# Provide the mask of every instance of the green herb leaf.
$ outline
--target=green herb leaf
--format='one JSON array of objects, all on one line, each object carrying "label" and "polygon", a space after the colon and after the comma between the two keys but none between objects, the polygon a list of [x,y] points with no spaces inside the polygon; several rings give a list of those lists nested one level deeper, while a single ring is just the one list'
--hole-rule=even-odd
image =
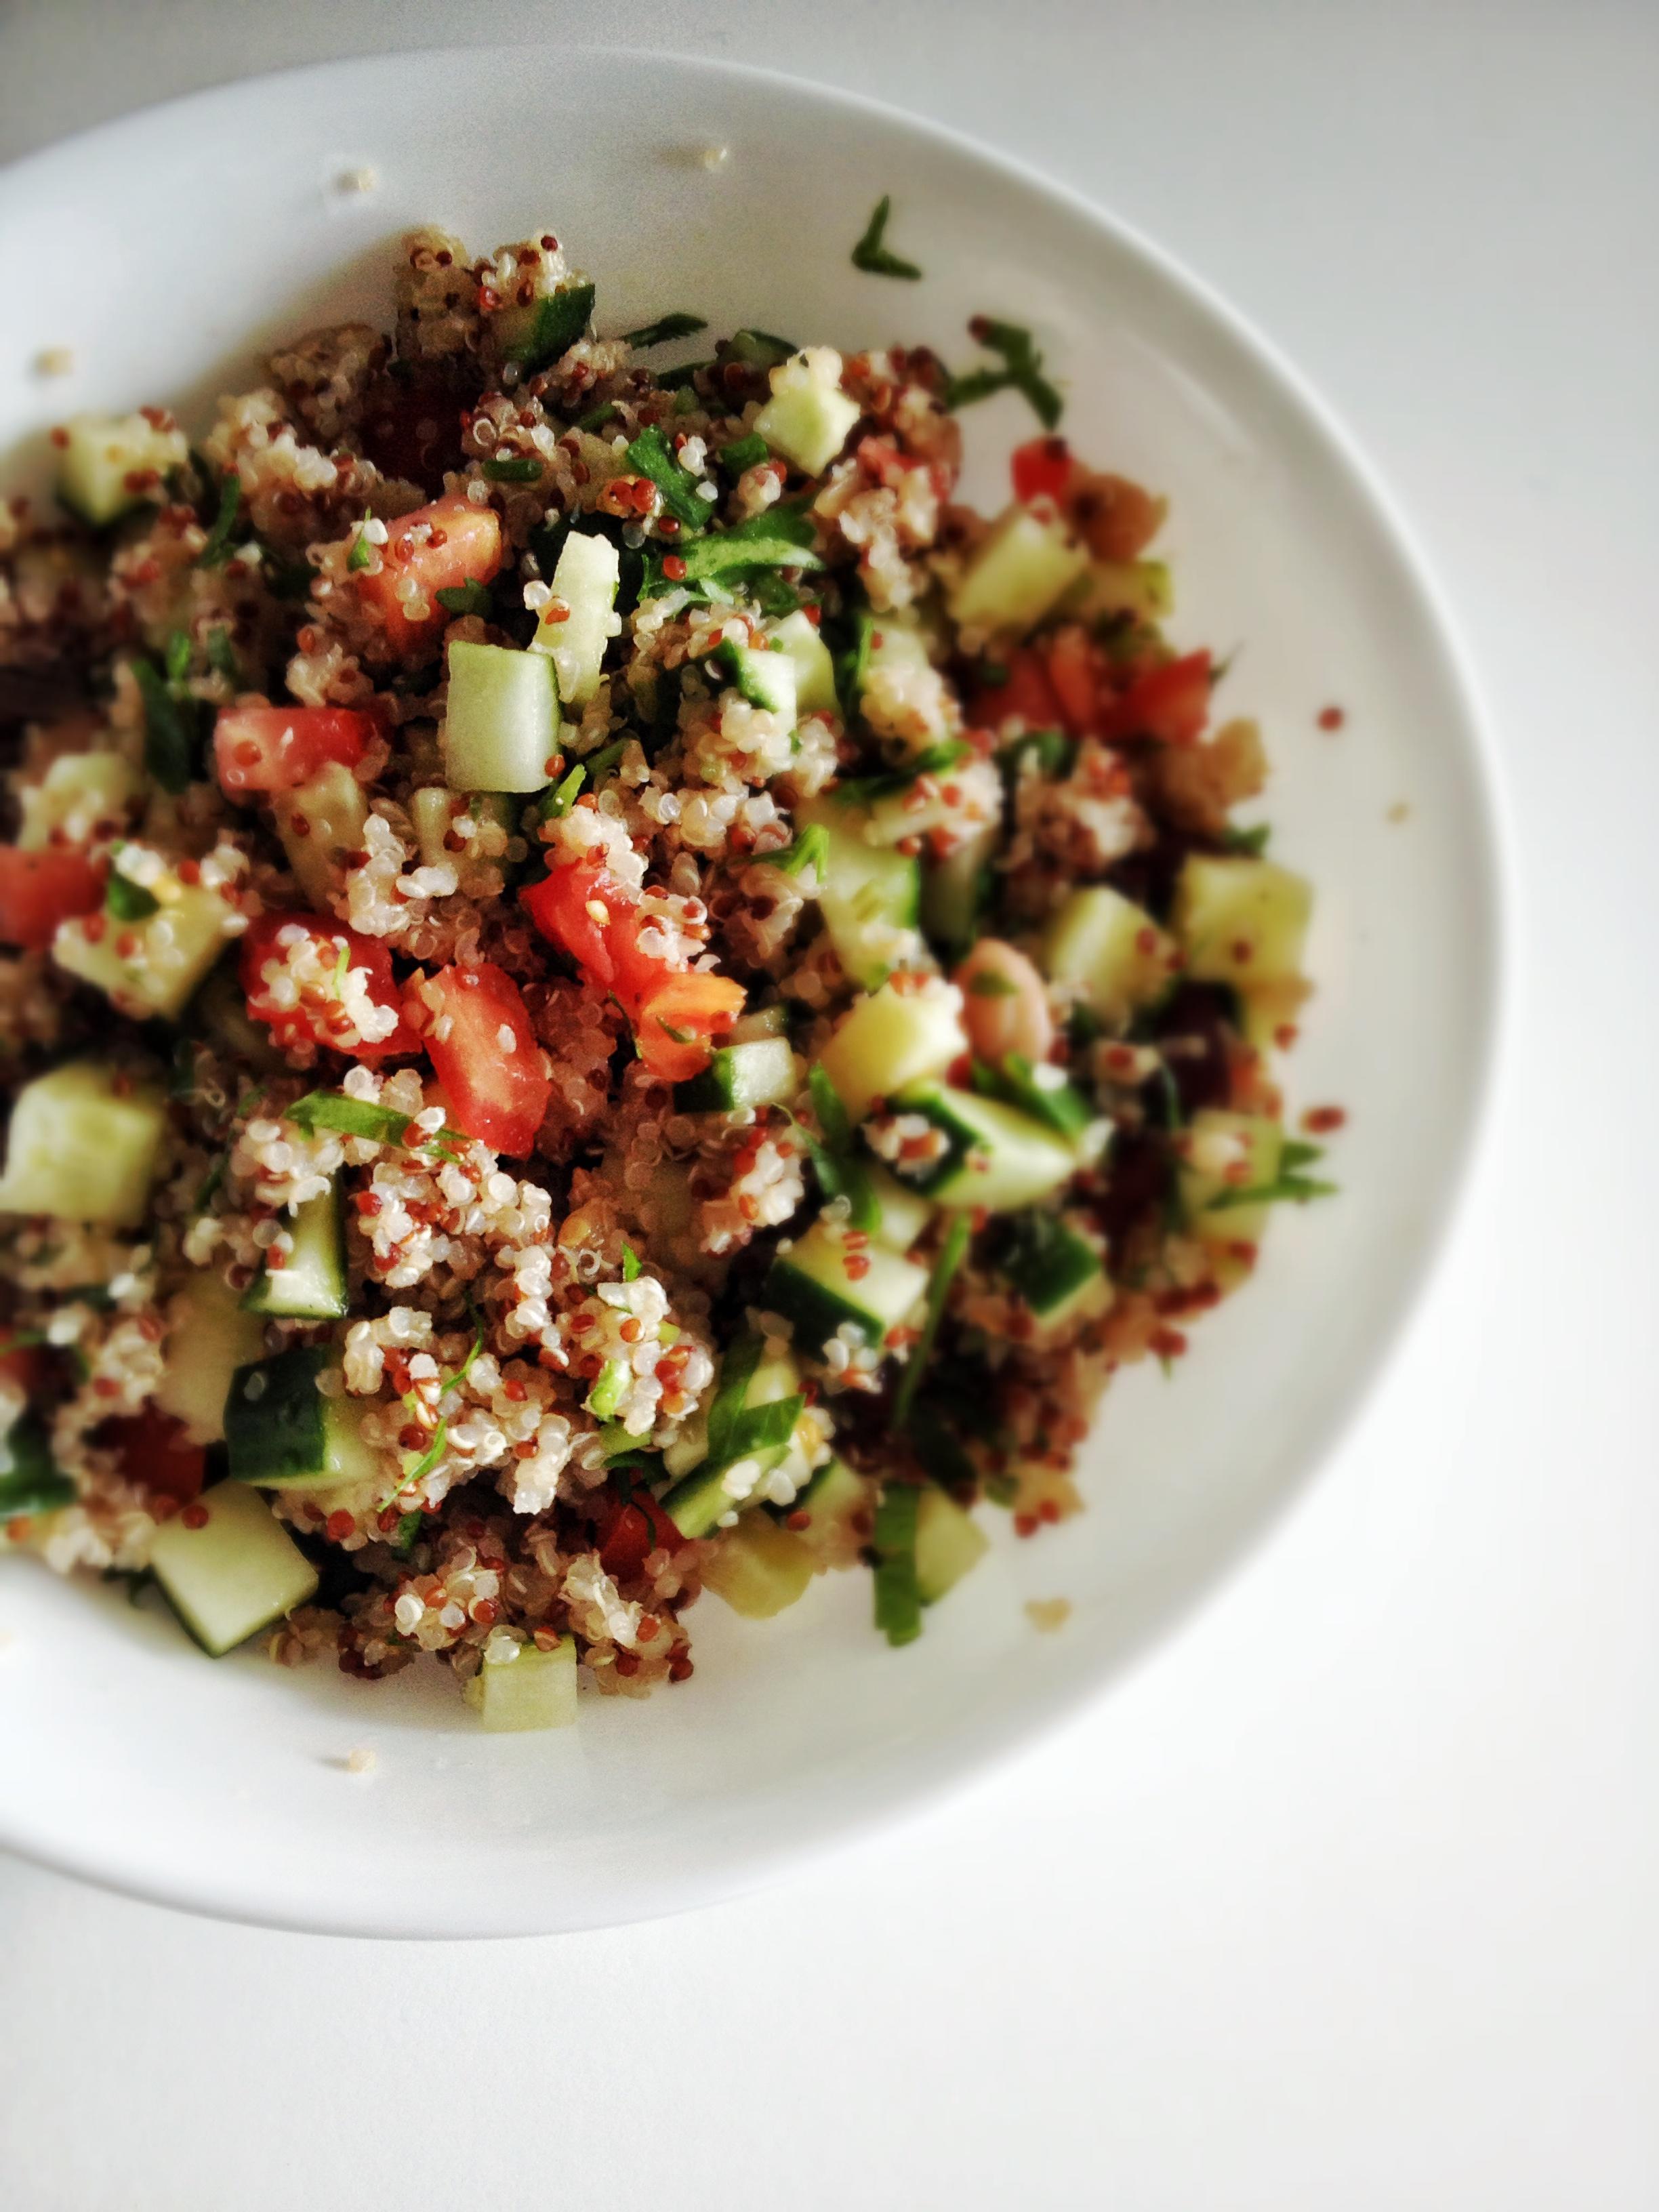
[{"label": "green herb leaf", "polygon": [[722,1463],[735,1455],[728,1448],[732,1431],[742,1409],[747,1390],[765,1350],[763,1339],[750,1332],[738,1339],[726,1352],[721,1363],[719,1384],[710,1407],[708,1422],[708,1462]]},{"label": "green herb leaf", "polygon": [[757,434],[752,433],[720,448],[718,457],[720,465],[735,477],[769,459],[769,450],[764,439]]},{"label": "green herb leaf", "polygon": [[743,1408],[735,1416],[726,1434],[724,1457],[738,1460],[750,1455],[787,1446],[805,1405],[805,1396],[798,1395],[758,1406]]},{"label": "green herb leaf", "polygon": [[641,1264],[637,1255],[630,1245],[625,1242],[623,1248],[622,1264],[622,1278],[624,1282],[629,1282],[638,1279],[641,1272]]},{"label": "green herb leaf", "polygon": [[163,658],[164,672],[169,684],[175,685],[181,684],[188,675],[191,659],[191,645],[188,635],[183,629],[173,629],[167,639]]},{"label": "green herb leaf", "polygon": [[659,429],[653,426],[641,432],[626,448],[626,457],[632,469],[650,479],[659,489],[665,507],[688,528],[699,532],[705,528],[711,516],[711,503],[699,497],[696,489],[697,479],[683,468],[671,451]]},{"label": "green herb leaf", "polygon": [[1271,833],[1270,824],[1261,823],[1247,829],[1229,824],[1223,834],[1222,843],[1226,853],[1259,858],[1267,847]]},{"label": "green herb leaf", "polygon": [[144,757],[146,769],[154,781],[169,793],[181,793],[191,782],[196,751],[194,735],[185,708],[172,692],[161,672],[147,659],[135,658],[131,664],[143,700],[145,725]]},{"label": "green herb leaf", "polygon": [[347,572],[351,574],[361,573],[369,567],[374,550],[372,541],[360,532],[354,539],[346,563]]},{"label": "green herb leaf", "polygon": [[464,1133],[445,1127],[428,1137],[416,1131],[410,1143],[413,1119],[376,1103],[337,1092],[315,1091],[306,1095],[284,1109],[284,1116],[309,1135],[324,1127],[349,1136],[369,1139],[409,1149],[445,1151],[466,1142]]},{"label": "green herb leaf", "polygon": [[684,311],[674,311],[641,328],[623,334],[623,341],[639,349],[644,349],[699,332],[708,327],[705,319]]},{"label": "green herb leaf", "polygon": [[580,794],[587,775],[586,764],[579,763],[568,770],[559,783],[544,796],[539,805],[538,818],[543,821],[562,818],[568,814]]},{"label": "green herb leaf", "polygon": [[815,1061],[809,1073],[809,1091],[824,1141],[836,1152],[845,1152],[852,1143],[852,1125],[845,1106],[823,1065]]},{"label": "green herb leaf", "polygon": [[392,1548],[405,1557],[410,1552],[424,1516],[419,1508],[403,1514],[388,1540]]},{"label": "green herb leaf", "polygon": [[592,432],[602,427],[617,415],[618,410],[614,402],[606,401],[599,404],[577,418],[573,426],[579,432]]},{"label": "green herb leaf", "polygon": [[[717,578],[734,582],[745,570],[782,567],[811,570],[823,568],[823,560],[815,549],[811,520],[799,509],[775,507],[731,529],[708,534],[684,545],[680,553],[687,571],[684,581],[697,582]],[[700,502],[706,517],[712,512],[705,502]]]},{"label": "green herb leaf", "polygon": [[1279,1161],[1279,1170],[1281,1174],[1310,1165],[1324,1157],[1325,1148],[1319,1145],[1300,1139],[1291,1139],[1285,1141],[1282,1146]]},{"label": "green herb leaf", "polygon": [[1029,761],[1033,762],[1039,775],[1057,779],[1069,770],[1075,757],[1076,747],[1060,730],[1042,730],[1025,732],[1001,750],[998,757],[1006,774],[1017,780]]},{"label": "green herb leaf", "polygon": [[890,196],[884,195],[874,209],[865,233],[852,250],[851,258],[854,265],[864,272],[909,280],[920,279],[923,273],[918,265],[893,253],[883,242],[890,213]]},{"label": "green herb leaf", "polygon": [[195,565],[201,568],[214,568],[222,566],[231,557],[233,537],[242,502],[242,489],[240,475],[231,471],[219,482],[217,514]]},{"label": "green herb leaf", "polygon": [[55,1466],[44,1426],[31,1412],[24,1412],[15,1421],[0,1445],[0,1524],[26,1516],[51,1511],[74,1501],[76,1486]]},{"label": "green herb leaf", "polygon": [[594,286],[579,283],[562,285],[538,302],[535,313],[525,338],[507,351],[507,359],[516,363],[527,376],[561,357],[586,331],[594,300]]},{"label": "green herb leaf", "polygon": [[228,627],[220,624],[209,630],[204,645],[210,668],[234,687],[240,686],[242,679],[241,665]]},{"label": "green herb leaf", "polygon": [[944,397],[945,407],[955,410],[975,403],[1005,389],[1016,389],[1025,397],[1046,429],[1055,428],[1064,408],[1056,389],[1041,374],[1044,357],[1036,348],[1030,333],[1022,327],[985,316],[976,316],[969,325],[970,334],[988,350],[1001,355],[1004,365],[1000,369],[984,368],[948,380]]},{"label": "green herb leaf", "polygon": [[106,884],[105,910],[112,920],[122,924],[136,923],[148,919],[159,910],[159,902],[150,892],[123,875],[118,868],[112,866]]},{"label": "green herb leaf", "polygon": [[1087,1099],[1066,1080],[1049,1086],[1040,1082],[1033,1062],[1024,1055],[1009,1053],[996,1066],[975,1060],[972,1073],[974,1088],[981,1094],[1002,1100],[1068,1139],[1079,1135],[1094,1117]]},{"label": "green herb leaf", "polygon": [[438,1422],[430,1447],[412,1468],[407,1470],[392,1494],[394,1498],[422,1480],[439,1465],[446,1452],[449,1424],[447,1415]]},{"label": "green herb leaf", "polygon": [[434,595],[440,605],[453,616],[486,616],[490,612],[493,602],[489,586],[478,580],[471,580],[461,585],[439,588]]},{"label": "green herb leaf", "polygon": [[482,462],[482,474],[489,481],[501,483],[531,483],[538,481],[542,474],[542,463],[530,456],[492,457]]},{"label": "green herb leaf", "polygon": [[805,828],[791,844],[781,850],[762,856],[768,864],[792,874],[800,874],[810,866],[823,881],[830,851],[830,836],[827,829],[822,823],[812,823]]},{"label": "green herb leaf", "polygon": [[1338,1193],[1338,1185],[1303,1176],[1297,1170],[1282,1173],[1272,1182],[1249,1188],[1229,1188],[1206,1203],[1205,1211],[1226,1211],[1255,1205],[1287,1201],[1299,1204]]},{"label": "green herb leaf", "polygon": [[895,1647],[913,1641],[921,1632],[921,1612],[917,1579],[915,1550],[920,1491],[913,1485],[884,1486],[874,1518],[872,1544],[878,1558],[874,1571],[874,1624]]},{"label": "green herb leaf", "polygon": [[968,1218],[961,1212],[954,1214],[943,1246],[930,1278],[921,1334],[904,1367],[895,1398],[893,1420],[895,1429],[903,1430],[940,1328],[951,1286],[966,1255],[971,1234]]}]

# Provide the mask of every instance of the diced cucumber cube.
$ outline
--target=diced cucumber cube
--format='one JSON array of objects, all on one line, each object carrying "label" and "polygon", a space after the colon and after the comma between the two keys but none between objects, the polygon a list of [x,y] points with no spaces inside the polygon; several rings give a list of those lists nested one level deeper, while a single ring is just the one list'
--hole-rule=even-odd
[{"label": "diced cucumber cube", "polygon": [[107,750],[61,756],[53,761],[40,783],[23,786],[18,794],[22,816],[17,842],[23,850],[43,850],[61,841],[70,845],[84,845],[98,829],[120,825],[131,807],[142,794],[143,779],[123,755]]},{"label": "diced cucumber cube", "polygon": [[477,792],[461,794],[444,786],[427,786],[411,793],[407,806],[416,836],[422,866],[433,866],[454,864],[456,857],[446,842],[454,823],[461,819],[471,823],[495,823],[511,838],[520,832],[524,804],[520,794]]},{"label": "diced cucumber cube", "polygon": [[929,1200],[882,1168],[871,1166],[865,1169],[866,1189],[877,1209],[877,1218],[869,1233],[890,1250],[903,1253],[909,1251],[933,1217],[934,1209]]},{"label": "diced cucumber cube", "polygon": [[453,790],[530,793],[544,789],[550,779],[550,762],[556,756],[561,723],[553,662],[545,653],[459,641],[449,647],[447,706],[442,741],[446,777]]},{"label": "diced cucumber cube", "polygon": [[890,1097],[910,1084],[945,1070],[969,1049],[961,1016],[962,995],[955,987],[929,977],[902,989],[890,982],[856,1002],[838,1025],[821,1055],[822,1066],[854,1123],[864,1120],[876,1098]]},{"label": "diced cucumber cube", "polygon": [[952,1208],[981,1207],[993,1212],[1008,1212],[1033,1203],[1068,1182],[1079,1170],[1079,1155],[1073,1146],[1039,1121],[997,1100],[936,1084],[923,1083],[902,1090],[890,1102],[898,1111],[922,1115],[947,1137],[949,1149],[918,1182],[918,1188],[940,1205]]},{"label": "diced cucumber cube", "polygon": [[916,859],[869,842],[865,835],[868,817],[864,811],[830,799],[817,800],[796,811],[800,827],[822,826],[829,842],[820,872],[819,905],[827,933],[842,965],[852,981],[866,989],[875,990],[896,968],[913,965],[926,954],[918,928],[921,873]]},{"label": "diced cucumber cube", "polygon": [[154,887],[153,895],[161,902],[156,911],[140,921],[118,924],[103,916],[93,917],[96,934],[89,934],[86,920],[61,923],[53,941],[52,957],[58,967],[104,991],[118,1012],[137,1019],[156,1017],[174,1021],[220,956],[237,912],[216,890],[204,884],[185,885],[170,874]]},{"label": "diced cucumber cube", "polygon": [[871,1538],[878,1491],[874,1480],[860,1474],[837,1456],[826,1463],[798,1495],[791,1515],[805,1514],[805,1526],[794,1532],[816,1559],[829,1567],[850,1565]]},{"label": "diced cucumber cube", "polygon": [[221,1656],[316,1595],[319,1574],[256,1492],[233,1480],[204,1491],[198,1503],[207,1519],[197,1526],[198,1515],[175,1516],[161,1525],[151,1542],[149,1564],[179,1618],[198,1643],[211,1656]]},{"label": "diced cucumber cube", "polygon": [[1284,1133],[1280,1124],[1271,1118],[1207,1108],[1194,1115],[1182,1138],[1179,1192],[1188,1233],[1208,1245],[1258,1244],[1267,1225],[1269,1203],[1218,1206],[1216,1201],[1235,1192],[1272,1185],[1279,1174]]},{"label": "diced cucumber cube", "polygon": [[321,1320],[344,1316],[349,1304],[343,1198],[337,1177],[327,1190],[301,1203],[290,1220],[283,1224],[291,1249],[275,1261],[270,1253],[243,1303],[252,1314]]},{"label": "diced cucumber cube", "polygon": [[1109,1029],[1126,1027],[1137,1009],[1157,1000],[1170,986],[1180,964],[1176,945],[1145,910],[1108,885],[1094,885],[1073,891],[1056,910],[1047,927],[1042,951],[1042,964],[1051,981],[1070,986]]},{"label": "diced cucumber cube", "polygon": [[930,942],[953,956],[965,953],[980,934],[993,884],[992,862],[1001,840],[1000,823],[993,823],[965,840],[943,859],[929,859],[923,867],[921,916],[923,931]]},{"label": "diced cucumber cube", "polygon": [[188,463],[188,443],[181,429],[158,430],[143,414],[119,417],[85,414],[73,417],[66,426],[57,468],[56,490],[64,505],[95,528],[107,526],[146,501],[164,497],[161,477]]},{"label": "diced cucumber cube", "polygon": [[551,597],[543,609],[531,647],[552,659],[560,699],[567,705],[582,707],[592,699],[600,684],[605,653],[611,639],[620,634],[621,623],[614,611],[620,574],[620,556],[615,544],[599,533],[572,530],[566,538],[551,580]]},{"label": "diced cucumber cube", "polygon": [[702,1581],[742,1616],[752,1619],[770,1618],[800,1599],[817,1569],[815,1554],[799,1535],[779,1525],[763,1511],[745,1514],[735,1528],[723,1534],[702,1568]]},{"label": "diced cucumber cube", "polygon": [[313,909],[326,915],[349,857],[362,849],[368,808],[362,787],[347,766],[331,762],[303,787],[273,796],[272,809],[276,826],[289,863]]},{"label": "diced cucumber cube", "polygon": [[1040,1212],[1016,1217],[1008,1225],[1007,1239],[999,1258],[1000,1271],[1048,1334],[1055,1333],[1082,1317],[1105,1310],[1111,1302],[1111,1287],[1105,1275],[1103,1249],[1088,1235],[1059,1216]]},{"label": "diced cucumber cube", "polygon": [[224,1407],[234,1371],[260,1358],[264,1343],[264,1322],[259,1315],[247,1311],[216,1268],[192,1270],[173,1304],[167,1346],[167,1366],[153,1396],[158,1407],[182,1422],[192,1443],[208,1444],[222,1439]]},{"label": "diced cucumber cube", "polygon": [[753,428],[770,448],[809,477],[822,473],[840,452],[862,411],[859,403],[840,389],[841,358],[832,349],[812,347],[789,357],[770,371],[771,396],[755,420]]},{"label": "diced cucumber cube", "polygon": [[379,1456],[360,1431],[364,1402],[349,1398],[342,1389],[329,1395],[318,1384],[326,1370],[338,1376],[333,1352],[327,1346],[296,1346],[240,1369],[234,1374],[223,1414],[230,1474],[238,1481],[266,1487],[319,1489],[374,1478],[381,1471]]},{"label": "diced cucumber cube", "polygon": [[100,1063],[80,1060],[54,1070],[22,1086],[13,1104],[3,1177],[0,1179],[0,1212],[48,1215],[66,1220],[134,1228],[143,1219],[165,1127],[166,1105],[161,1091]]},{"label": "diced cucumber cube", "polygon": [[799,609],[772,626],[771,635],[791,661],[795,678],[796,714],[802,717],[821,713],[840,715],[840,705],[832,658],[817,627],[809,619],[805,611]]},{"label": "diced cucumber cube", "polygon": [[970,1516],[942,1490],[930,1485],[921,1490],[917,1505],[915,1552],[917,1594],[924,1606],[935,1603],[972,1569],[988,1549],[988,1539]]},{"label": "diced cucumber cube", "polygon": [[1174,599],[1171,575],[1167,563],[1158,559],[1114,562],[1093,562],[1066,597],[1064,611],[1067,616],[1085,622],[1115,615],[1128,615],[1139,623],[1153,626],[1164,622],[1173,611]]},{"label": "diced cucumber cube", "polygon": [[1253,987],[1277,984],[1297,976],[1312,904],[1311,887],[1304,878],[1267,860],[1243,856],[1193,854],[1185,861],[1177,884],[1172,921],[1186,957],[1187,973],[1194,980],[1226,982],[1248,994]]},{"label": "diced cucumber cube", "polygon": [[[802,1376],[793,1355],[760,1358],[744,1380],[739,1346],[722,1360],[722,1373],[703,1413],[663,1455],[666,1470],[684,1477],[662,1498],[663,1507],[684,1536],[702,1536],[756,1495],[765,1483],[793,1455],[799,1460],[799,1481],[806,1480],[806,1467],[796,1439],[799,1408],[788,1433],[757,1443],[749,1432],[754,1425],[740,1417],[799,1398]],[[709,1449],[711,1431],[715,1434],[715,1449]]]},{"label": "diced cucumber cube", "polygon": [[943,829],[956,836],[965,817],[975,817],[987,824],[994,839],[1000,836],[1003,791],[998,770],[991,761],[970,755],[951,769],[913,779],[904,790],[890,793],[870,805],[864,835],[877,844],[895,845],[912,838],[927,839],[932,832]]},{"label": "diced cucumber cube", "polygon": [[675,1087],[675,1104],[681,1112],[738,1111],[790,1099],[800,1085],[799,1065],[786,1037],[770,1036],[716,1048],[706,1069],[696,1077]]},{"label": "diced cucumber cube", "polygon": [[788,1009],[780,1002],[744,1013],[734,1023],[726,1035],[732,1044],[751,1042],[763,1038],[787,1037],[789,1032]]},{"label": "diced cucumber cube", "polygon": [[1015,506],[1006,513],[970,560],[952,596],[950,611],[958,628],[1021,636],[1032,630],[1056,605],[1088,565],[1087,551],[1071,538],[1057,520],[1042,519],[1027,507]]},{"label": "diced cucumber cube", "polygon": [[951,691],[938,678],[925,633],[914,618],[890,613],[874,617],[860,684],[860,708],[872,729],[911,757],[927,751],[957,735]]},{"label": "diced cucumber cube", "polygon": [[532,1642],[513,1645],[510,1655],[493,1638],[477,1674],[465,1684],[464,1693],[478,1711],[485,1732],[527,1732],[574,1726],[578,1716],[577,1656],[574,1638],[566,1635],[549,1651]]},{"label": "diced cucumber cube", "polygon": [[848,1246],[845,1229],[821,1219],[773,1261],[763,1294],[764,1307],[791,1322],[798,1347],[814,1357],[849,1322],[865,1343],[878,1347],[913,1314],[927,1292],[929,1271],[872,1242],[856,1249]]},{"label": "diced cucumber cube", "polygon": [[741,696],[751,705],[781,717],[793,727],[798,713],[793,662],[785,652],[740,645],[727,640],[717,648],[718,661],[728,670]]}]

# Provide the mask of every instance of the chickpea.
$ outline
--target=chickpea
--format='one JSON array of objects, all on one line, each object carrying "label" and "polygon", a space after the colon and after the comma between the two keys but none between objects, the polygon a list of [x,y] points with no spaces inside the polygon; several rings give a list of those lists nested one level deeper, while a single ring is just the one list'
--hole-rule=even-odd
[{"label": "chickpea", "polygon": [[953,979],[964,994],[964,1023],[975,1054],[994,1061],[1012,1052],[1039,1064],[1048,1058],[1054,1042],[1054,1028],[1042,975],[1029,958],[1004,940],[982,939],[959,966]]}]

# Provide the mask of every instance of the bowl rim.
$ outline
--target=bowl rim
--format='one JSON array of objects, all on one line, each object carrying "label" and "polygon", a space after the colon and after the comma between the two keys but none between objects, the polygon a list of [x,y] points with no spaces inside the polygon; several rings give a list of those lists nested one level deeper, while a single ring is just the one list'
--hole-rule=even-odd
[{"label": "bowl rim", "polygon": [[945,1801],[1038,1748],[1177,1636],[1285,1526],[1386,1383],[1460,1231],[1478,1182],[1477,1163],[1495,1112],[1515,1021],[1518,857],[1494,727],[1466,643],[1433,562],[1369,455],[1306,374],[1226,295],[1132,223],[1036,166],[957,128],[885,100],[761,66],[655,46],[538,40],[506,44],[408,45],[229,77],[86,126],[0,166],[0,204],[32,198],[90,142],[148,137],[158,126],[258,89],[379,73],[412,64],[544,56],[624,68],[645,64],[759,85],[826,111],[855,112],[1014,183],[1085,222],[1189,310],[1218,330],[1276,403],[1312,432],[1389,555],[1442,662],[1438,674],[1459,730],[1470,775],[1468,824],[1478,856],[1482,938],[1477,1032],[1470,1037],[1462,1125],[1443,1164],[1444,1201],[1403,1271],[1394,1310],[1359,1359],[1350,1388],[1306,1436],[1295,1469],[1224,1555],[1200,1572],[1149,1631],[1106,1663],[1081,1657],[1069,1681],[1036,1706],[955,1736],[948,1756],[918,1759],[903,1789],[822,1822],[813,1832],[753,1847],[711,1879],[678,1877],[629,1909],[513,1926],[467,1907],[437,1930],[392,1910],[376,1917],[318,1894],[304,1909],[274,1908],[226,1878],[205,1893],[198,1880],[124,1866],[118,1840],[71,1839],[31,1826],[22,1806],[0,1802],[0,1847],[32,1863],[135,1899],[210,1917],[307,1933],[435,1941],[510,1936],[625,1924],[668,1916],[778,1882],[796,1869],[931,1816]]}]

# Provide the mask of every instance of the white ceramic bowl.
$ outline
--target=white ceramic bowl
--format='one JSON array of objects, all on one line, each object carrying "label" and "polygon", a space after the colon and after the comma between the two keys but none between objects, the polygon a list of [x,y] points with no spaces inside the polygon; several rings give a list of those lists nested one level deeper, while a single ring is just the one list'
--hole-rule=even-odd
[{"label": "white ceramic bowl", "polygon": [[[1471,692],[1422,568],[1363,465],[1304,386],[1213,297],[1091,208],[981,149],[890,112],[772,77],[664,58],[530,50],[390,56],[259,80],[158,109],[45,153],[0,176],[0,270],[9,307],[0,365],[0,449],[7,477],[40,461],[46,425],[70,411],[164,399],[190,410],[252,379],[263,342],[388,301],[391,245],[405,226],[437,220],[482,250],[550,223],[599,284],[599,327],[621,330],[674,307],[850,347],[917,338],[963,359],[968,316],[986,310],[1034,326],[1068,396],[1066,428],[1083,453],[1170,493],[1179,639],[1244,647],[1225,703],[1263,718],[1272,752],[1274,849],[1316,879],[1315,1000],[1289,1073],[1293,1102],[1342,1101],[1352,1117],[1334,1152],[1340,1200],[1277,1221],[1255,1282],[1198,1329],[1176,1387],[1136,1371],[1113,1389],[1083,1468],[1089,1512],[1030,1545],[999,1528],[991,1558],[896,1654],[871,1632],[866,1577],[830,1577],[775,1624],[742,1624],[711,1597],[696,1610],[695,1680],[641,1705],[592,1700],[568,1735],[487,1738],[437,1669],[366,1687],[327,1669],[280,1673],[252,1652],[210,1664],[164,1620],[25,1562],[0,1563],[0,1841],[57,1866],[180,1905],[311,1929],[454,1936],[565,1929],[672,1911],[751,1883],[794,1855],[898,1811],[1091,1696],[1234,1562],[1310,1475],[1378,1369],[1438,1241],[1478,1118],[1498,1002],[1498,887],[1491,790]],[[1032,427],[1018,402],[1000,399],[966,416],[978,495],[1000,499],[1006,450]],[[927,271],[915,285],[859,275],[848,252],[880,192],[894,196],[894,240]],[[1061,1633],[1035,1633],[1022,1601],[1063,1591],[1075,1609]],[[67,344],[74,372],[45,381],[34,357]],[[356,1745],[379,1753],[370,1780],[342,1771]],[[1315,726],[1329,701],[1348,713],[1340,737]],[[368,168],[374,190],[343,190],[343,173]]]}]

